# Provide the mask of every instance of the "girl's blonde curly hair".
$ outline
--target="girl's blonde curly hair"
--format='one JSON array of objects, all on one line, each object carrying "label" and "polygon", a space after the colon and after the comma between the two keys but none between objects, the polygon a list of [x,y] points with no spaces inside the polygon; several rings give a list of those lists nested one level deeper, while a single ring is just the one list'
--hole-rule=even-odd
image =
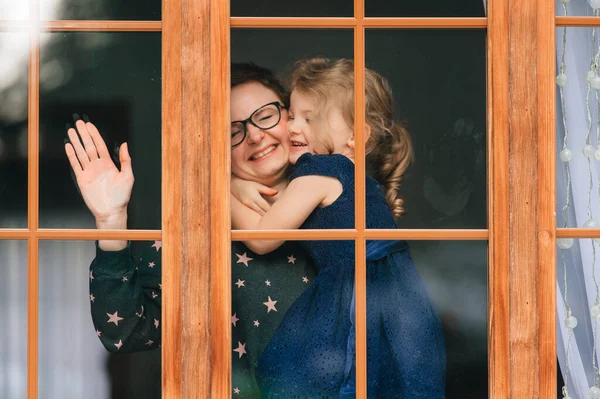
[{"label": "girl's blonde curly hair", "polygon": [[[406,127],[394,120],[393,110],[394,106],[391,88],[387,80],[377,73],[369,69],[365,69],[365,115],[366,123],[370,128],[370,134],[365,144],[367,157],[367,161],[374,169],[374,178],[385,187],[385,198],[396,220],[404,213],[404,201],[399,194],[400,185],[406,171],[412,160],[412,142]],[[346,124],[354,130],[354,68],[353,61],[348,59],[331,60],[323,57],[314,57],[300,60],[295,63],[290,74],[289,90],[297,90],[315,99],[321,115],[334,105],[340,108]],[[324,144],[330,144],[331,140],[323,139]]]}]

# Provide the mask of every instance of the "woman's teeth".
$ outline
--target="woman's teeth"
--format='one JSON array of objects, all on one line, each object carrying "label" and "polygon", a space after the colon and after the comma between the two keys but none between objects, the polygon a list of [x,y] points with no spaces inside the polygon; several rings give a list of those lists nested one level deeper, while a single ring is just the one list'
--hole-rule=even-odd
[{"label": "woman's teeth", "polygon": [[291,142],[292,146],[299,147],[306,146],[307,144],[294,141]]},{"label": "woman's teeth", "polygon": [[274,146],[271,146],[257,154],[252,156],[251,159],[252,160],[256,160],[263,157],[274,150],[275,150],[276,146],[277,145],[272,145]]}]

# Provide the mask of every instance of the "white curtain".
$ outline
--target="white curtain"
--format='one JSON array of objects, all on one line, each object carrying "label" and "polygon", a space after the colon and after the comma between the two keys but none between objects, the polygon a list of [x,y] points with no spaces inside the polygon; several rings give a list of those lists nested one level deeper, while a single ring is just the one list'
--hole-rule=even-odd
[{"label": "white curtain", "polygon": [[[558,85],[556,94],[557,108],[556,130],[557,150],[556,156],[557,168],[557,227],[582,227],[591,217],[600,225],[599,191],[600,187],[600,162],[593,156],[587,159],[582,152],[589,131],[589,143],[594,150],[599,149],[597,142],[599,132],[597,126],[599,111],[596,90],[592,88],[588,93],[588,82],[586,76],[590,68],[592,58],[598,51],[600,29],[596,29],[596,39],[594,48],[591,28],[567,27],[566,32],[566,47],[563,41],[564,28],[556,28],[557,53],[557,73],[560,73],[564,49],[564,63],[567,82],[561,95]],[[568,380],[568,394],[573,399],[589,397],[589,390],[595,383],[594,362],[598,368],[598,351],[594,354],[594,333],[597,325],[590,315],[590,307],[596,303],[600,273],[598,266],[600,255],[600,245],[594,244],[591,239],[574,240],[572,247],[565,249],[557,248],[557,342],[558,358],[563,378]],[[577,16],[593,15],[593,10],[586,0],[572,0],[566,4],[568,15]],[[570,330],[564,324],[568,315],[565,298],[578,322],[576,329]],[[568,165],[559,159],[565,138],[565,131],[567,135],[566,145],[573,155]],[[564,15],[562,0],[556,0],[557,15]],[[567,346],[569,350],[568,361],[566,355]]]},{"label": "white curtain", "polygon": [[[95,248],[92,242],[52,241],[41,241],[39,255],[39,286],[38,381],[39,397],[46,399],[108,399],[110,395],[110,383],[106,365],[108,354],[97,337],[91,320],[88,287],[88,267],[95,255]],[[26,398],[27,374],[27,241],[0,241],[0,398]],[[57,215],[51,226],[60,227],[65,215]]]}]

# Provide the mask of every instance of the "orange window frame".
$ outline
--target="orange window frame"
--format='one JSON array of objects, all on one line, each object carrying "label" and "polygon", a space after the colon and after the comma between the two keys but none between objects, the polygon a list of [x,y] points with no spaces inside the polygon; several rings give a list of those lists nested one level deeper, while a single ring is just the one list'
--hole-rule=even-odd
[{"label": "orange window frame", "polygon": [[[515,6],[507,0],[488,0],[487,18],[365,18],[363,0],[354,0],[354,18],[232,18],[229,14],[229,2],[216,0],[163,0],[162,21],[39,21],[39,0],[31,0],[29,21],[0,21],[0,30],[30,32],[29,74],[28,227],[24,229],[0,229],[0,239],[28,240],[28,399],[37,399],[38,313],[38,253],[40,240],[81,240],[114,239],[163,240],[163,398],[225,398],[231,396],[230,299],[230,244],[232,239],[348,239],[356,241],[357,293],[357,398],[366,398],[365,261],[364,244],[367,239],[402,238],[412,240],[489,240],[488,270],[489,398],[556,398],[555,278],[555,237],[600,237],[599,229],[557,229],[555,217],[555,26],[600,26],[600,17],[555,17],[554,1],[522,0]],[[228,194],[230,169],[228,144],[230,28],[345,28],[354,30],[356,92],[355,111],[357,126],[364,122],[364,29],[391,28],[487,28],[488,202],[488,230],[365,230],[364,144],[361,131],[357,131],[356,182],[356,228],[352,230],[309,231],[231,231]],[[39,229],[39,192],[39,33],[49,31],[161,31],[163,44],[162,201],[162,231],[125,230],[117,231]]]}]

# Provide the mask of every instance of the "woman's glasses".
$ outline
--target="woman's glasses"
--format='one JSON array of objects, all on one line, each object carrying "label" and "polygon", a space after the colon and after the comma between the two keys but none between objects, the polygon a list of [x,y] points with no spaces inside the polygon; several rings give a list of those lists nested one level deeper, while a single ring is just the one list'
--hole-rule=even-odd
[{"label": "woman's glasses", "polygon": [[264,105],[252,113],[249,118],[242,121],[233,121],[231,124],[231,146],[234,147],[242,143],[246,137],[247,131],[247,122],[262,130],[266,130],[272,128],[278,124],[281,119],[281,108],[286,109],[283,105],[277,101],[271,103]]}]

